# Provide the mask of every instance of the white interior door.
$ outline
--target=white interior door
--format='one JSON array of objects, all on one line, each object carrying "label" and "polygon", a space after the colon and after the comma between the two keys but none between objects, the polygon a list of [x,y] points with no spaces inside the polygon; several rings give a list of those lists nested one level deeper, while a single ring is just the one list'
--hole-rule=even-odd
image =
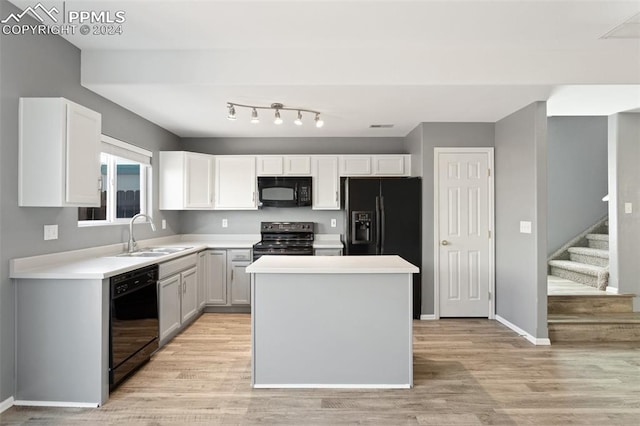
[{"label": "white interior door", "polygon": [[489,148],[470,150],[461,148],[452,150],[436,149],[436,214],[435,237],[437,246],[436,251],[436,285],[439,292],[439,317],[492,317],[491,293],[493,286],[493,246],[490,233],[493,223],[493,186],[490,169],[492,164],[493,151]]}]

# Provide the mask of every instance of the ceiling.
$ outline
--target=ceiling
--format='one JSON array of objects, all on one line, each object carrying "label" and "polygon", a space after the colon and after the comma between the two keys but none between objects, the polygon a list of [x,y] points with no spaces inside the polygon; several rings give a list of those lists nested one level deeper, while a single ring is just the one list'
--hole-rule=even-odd
[{"label": "ceiling", "polygon": [[[65,1],[65,10],[124,11],[126,19],[122,24],[123,35],[73,35],[64,37],[82,50],[82,85],[183,137],[406,136],[419,122],[494,122],[535,101],[548,100],[548,115],[608,115],[623,111],[640,111],[640,39],[632,30],[622,37],[601,38],[626,21],[637,26],[640,1],[527,1],[513,0],[491,1],[359,1],[268,1],[162,1],[145,0],[139,1]],[[266,105],[276,102],[289,106],[321,111],[326,125],[319,130],[312,125],[312,116],[303,116],[303,126],[294,126],[295,112],[283,112],[284,124],[274,126],[272,111],[260,111],[261,123],[249,123],[250,110],[237,109],[238,120],[227,121],[226,102]],[[371,129],[371,124],[393,124],[393,128]],[[11,1],[21,7],[33,6],[34,1]]]}]

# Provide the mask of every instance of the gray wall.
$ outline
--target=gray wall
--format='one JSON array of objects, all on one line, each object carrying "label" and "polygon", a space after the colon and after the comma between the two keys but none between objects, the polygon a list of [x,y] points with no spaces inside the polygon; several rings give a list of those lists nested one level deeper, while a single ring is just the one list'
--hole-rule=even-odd
[{"label": "gray wall", "polygon": [[405,153],[404,138],[397,137],[363,138],[290,138],[186,138],[182,139],[184,150],[218,155],[275,154],[383,154]]},{"label": "gray wall", "polygon": [[[640,114],[620,113],[609,117],[609,191],[610,197],[609,208],[610,252],[610,286],[617,288],[619,292],[640,295],[640,223]],[[632,203],[633,213],[624,213],[624,203]],[[640,300],[636,296],[634,311],[640,311]]]},{"label": "gray wall", "polygon": [[[0,65],[0,139],[2,155],[0,159],[0,196],[1,202],[0,229],[0,374],[0,402],[11,396],[14,391],[14,286],[8,276],[8,263],[9,259],[127,241],[128,233],[126,226],[117,226],[77,228],[77,208],[23,208],[17,206],[18,170],[18,101],[20,97],[65,97],[102,114],[103,134],[152,150],[156,159],[158,150],[174,150],[180,148],[179,138],[170,133],[80,86],[80,51],[62,38],[56,36],[0,35],[1,60]],[[169,229],[152,233],[147,225],[140,225],[136,228],[137,237],[141,239],[173,234],[179,226],[177,212],[159,212],[155,207],[153,213],[158,224],[162,217],[168,219]],[[59,224],[59,240],[43,241],[43,228],[44,224]],[[4,0],[0,0],[0,17],[19,10]],[[158,174],[154,172],[153,199],[156,207],[158,196]]]},{"label": "gray wall", "polygon": [[422,123],[415,128],[405,137],[404,141],[407,153],[411,155],[411,176],[423,176],[423,138]]},{"label": "gray wall", "polygon": [[[547,216],[547,151],[547,127],[546,106],[545,102],[536,102],[497,122],[495,128],[496,260],[496,314],[537,338],[547,338],[546,260]],[[532,234],[519,233],[519,221],[532,221]]]},{"label": "gray wall", "polygon": [[550,255],[570,240],[581,233],[608,213],[608,203],[601,201],[607,193],[607,117],[550,117],[548,121],[548,244],[547,255]]},{"label": "gray wall", "polygon": [[423,191],[422,210],[423,220],[422,251],[423,255],[422,274],[423,285],[422,290],[423,298],[422,313],[426,315],[434,314],[434,231],[433,227],[434,219],[434,187],[433,183],[434,171],[434,147],[494,147],[494,123],[422,123],[422,161]]}]

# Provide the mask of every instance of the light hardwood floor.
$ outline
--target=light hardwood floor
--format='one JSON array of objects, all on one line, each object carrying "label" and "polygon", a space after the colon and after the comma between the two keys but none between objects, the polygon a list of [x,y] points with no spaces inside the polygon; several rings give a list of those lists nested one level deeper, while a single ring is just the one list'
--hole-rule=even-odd
[{"label": "light hardwood floor", "polygon": [[640,345],[634,342],[591,346],[556,345],[551,347],[536,347],[495,321],[454,319],[414,322],[414,388],[409,390],[251,390],[250,385],[250,316],[245,314],[204,314],[194,324],[155,355],[151,361],[113,393],[106,405],[97,409],[76,409],[13,407],[0,415],[0,424],[122,425],[135,424],[161,425],[218,424],[277,424],[308,425],[323,424],[436,425],[521,424],[544,425],[638,425],[640,421]]}]

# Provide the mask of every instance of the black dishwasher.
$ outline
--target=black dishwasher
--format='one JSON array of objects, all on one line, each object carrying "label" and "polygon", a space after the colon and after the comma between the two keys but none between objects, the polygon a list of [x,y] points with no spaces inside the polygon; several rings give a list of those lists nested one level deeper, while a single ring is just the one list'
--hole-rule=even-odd
[{"label": "black dishwasher", "polygon": [[110,282],[110,320],[109,335],[110,339],[109,372],[110,389],[114,388],[144,363],[149,360],[151,355],[159,346],[159,324],[157,286],[158,276],[158,264],[111,277]]}]

